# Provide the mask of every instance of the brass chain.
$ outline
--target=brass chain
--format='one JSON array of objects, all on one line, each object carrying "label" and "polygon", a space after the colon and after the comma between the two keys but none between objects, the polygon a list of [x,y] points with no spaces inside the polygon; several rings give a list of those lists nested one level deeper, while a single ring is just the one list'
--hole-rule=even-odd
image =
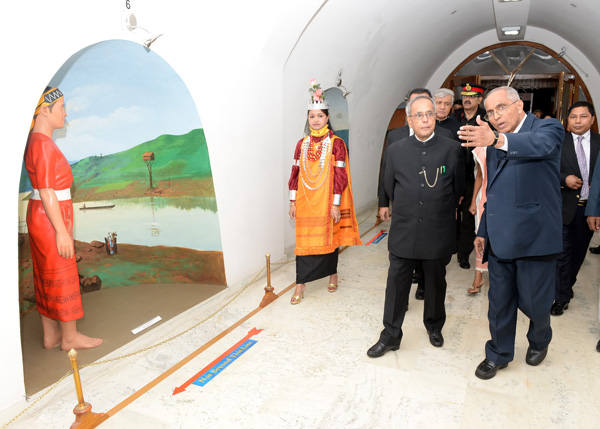
[{"label": "brass chain", "polygon": [[[183,331],[164,340],[136,351],[112,358],[85,364],[79,367],[81,369],[104,364],[116,361],[136,355],[150,350],[165,344],[189,332],[206,322],[228,306],[253,284],[265,270],[264,266],[246,286],[226,303],[211,314],[199,322]],[[43,398],[58,386],[63,380],[72,375],[73,371],[70,370],[42,394],[16,416],[1,427],[4,429],[13,423],[27,412]],[[278,263],[271,263],[271,265],[284,265],[296,260],[294,259]]]},{"label": "brass chain", "polygon": [[[187,329],[169,338],[134,352],[112,358],[94,362],[80,366],[80,369],[100,365],[119,360],[139,354],[165,344],[183,335],[196,328],[210,319],[229,305],[236,299],[250,286],[254,283],[265,270],[264,266],[245,287],[233,297],[224,305],[201,321]],[[74,371],[70,370],[56,382],[17,415],[8,422],[3,425],[1,429],[5,429],[26,413],[59,385],[65,379],[71,376]],[[271,263],[271,265],[284,265],[295,261],[295,258],[287,261],[276,263]],[[362,221],[358,222],[358,226],[371,217],[372,213],[378,209],[374,209]]]},{"label": "brass chain", "polygon": [[3,425],[2,429],[6,428],[27,412],[42,399],[58,386],[63,380],[71,375],[74,372],[71,370],[63,376],[42,394],[37,398],[17,415],[18,416],[13,417],[10,421]]}]

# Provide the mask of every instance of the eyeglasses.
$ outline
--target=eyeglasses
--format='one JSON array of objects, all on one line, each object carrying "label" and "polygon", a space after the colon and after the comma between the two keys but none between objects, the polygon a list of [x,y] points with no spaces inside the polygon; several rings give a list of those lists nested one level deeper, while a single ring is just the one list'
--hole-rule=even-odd
[{"label": "eyeglasses", "polygon": [[429,119],[433,118],[434,114],[434,112],[430,111],[424,113],[420,112],[417,113],[412,115],[408,115],[413,118],[414,118],[419,121],[423,120],[426,116],[427,119]]},{"label": "eyeglasses", "polygon": [[488,121],[497,117],[504,114],[508,108],[520,100],[516,100],[511,103],[507,105],[501,105],[499,106],[495,109],[493,109],[486,111],[486,114],[484,118],[487,122]]}]

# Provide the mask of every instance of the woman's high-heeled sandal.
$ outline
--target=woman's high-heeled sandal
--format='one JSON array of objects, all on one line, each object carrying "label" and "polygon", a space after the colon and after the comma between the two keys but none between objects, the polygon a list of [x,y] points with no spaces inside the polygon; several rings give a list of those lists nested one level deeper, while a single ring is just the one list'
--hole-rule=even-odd
[{"label": "woman's high-heeled sandal", "polygon": [[481,283],[481,284],[477,286],[473,285],[472,287],[467,290],[468,293],[472,295],[478,294],[481,290],[481,288],[484,284],[485,283]]},{"label": "woman's high-heeled sandal", "polygon": [[329,284],[328,287],[328,291],[331,293],[336,292],[338,288],[338,284]]},{"label": "woman's high-heeled sandal", "polygon": [[294,305],[299,304],[304,297],[304,290],[302,290],[300,295],[296,295],[292,296],[291,301],[290,299],[290,304]]}]

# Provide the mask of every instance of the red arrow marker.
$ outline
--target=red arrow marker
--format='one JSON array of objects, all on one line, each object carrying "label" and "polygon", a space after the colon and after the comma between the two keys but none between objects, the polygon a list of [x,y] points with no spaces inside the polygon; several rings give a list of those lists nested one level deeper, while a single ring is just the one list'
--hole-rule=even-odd
[{"label": "red arrow marker", "polygon": [[247,333],[249,334],[218,357],[190,379],[180,386],[175,388],[172,396],[182,392],[186,390],[186,388],[211,368],[222,360],[249,339],[253,336],[256,335],[263,330],[254,328]]},{"label": "red arrow marker", "polygon": [[379,234],[378,234],[374,237],[367,243],[364,245],[368,245],[370,244],[375,240],[383,233],[387,231],[388,230],[381,230]]}]

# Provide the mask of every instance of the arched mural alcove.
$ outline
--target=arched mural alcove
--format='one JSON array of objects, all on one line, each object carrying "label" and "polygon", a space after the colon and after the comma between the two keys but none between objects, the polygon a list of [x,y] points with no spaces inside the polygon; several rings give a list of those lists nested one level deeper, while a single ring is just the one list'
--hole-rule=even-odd
[{"label": "arched mural alcove", "polygon": [[[338,88],[329,88],[324,91],[324,97],[327,101],[329,105],[329,120],[332,128],[337,136],[343,139],[346,144],[347,149],[349,150],[349,122],[348,103],[344,95],[343,91]],[[305,126],[305,135],[311,134],[307,119]]]},{"label": "arched mural alcove", "polygon": [[[65,127],[55,132],[53,138],[71,165],[74,181],[71,191],[74,208],[74,238],[85,316],[77,322],[81,332],[106,339],[103,346],[80,354],[82,363],[93,361],[137,337],[131,330],[159,316],[163,322],[222,290],[226,284],[216,199],[208,150],[201,121],[187,87],[171,66],[151,50],[130,41],[112,40],[92,45],[73,55],[56,73],[48,85],[60,87],[65,96],[67,119]],[[25,215],[32,186],[23,168],[19,192],[19,278],[22,337],[26,391],[31,394],[59,379],[67,370],[68,361],[58,350],[43,350],[41,346],[41,327],[36,312],[31,258]]]}]

